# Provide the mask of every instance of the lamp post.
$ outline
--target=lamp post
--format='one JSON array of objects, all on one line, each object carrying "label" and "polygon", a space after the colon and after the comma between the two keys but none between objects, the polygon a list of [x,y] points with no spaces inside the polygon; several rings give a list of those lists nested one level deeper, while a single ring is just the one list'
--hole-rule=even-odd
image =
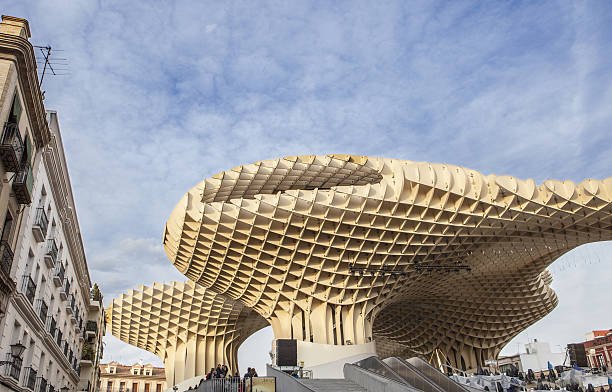
[{"label": "lamp post", "polygon": [[10,353],[12,358],[11,360],[1,361],[0,362],[0,366],[2,365],[11,364],[13,363],[15,358],[20,358],[24,351],[26,347],[22,344],[19,342],[14,344],[10,345],[11,351]]}]

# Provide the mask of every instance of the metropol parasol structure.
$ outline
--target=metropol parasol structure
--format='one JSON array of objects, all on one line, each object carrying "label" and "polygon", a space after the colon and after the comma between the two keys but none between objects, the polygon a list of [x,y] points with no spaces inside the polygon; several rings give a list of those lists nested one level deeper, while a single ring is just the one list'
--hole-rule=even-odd
[{"label": "metropol parasol structure", "polygon": [[[485,175],[470,169],[451,165],[346,155],[288,157],[240,166],[205,179],[185,194],[168,218],[163,240],[166,253],[176,268],[205,293],[222,298],[226,306],[235,306],[258,322],[225,341],[226,349],[218,352],[234,367],[236,347],[252,332],[271,324],[276,339],[296,339],[306,367],[321,364],[321,357],[330,362],[372,355],[386,356],[431,356],[435,351],[444,363],[463,369],[473,369],[496,356],[513,337],[551,311],[558,303],[547,266],[569,250],[589,242],[612,240],[612,178],[580,182],[546,180],[542,185],[508,176]],[[131,342],[128,337],[133,322],[126,318],[115,325],[123,305],[114,301],[110,317],[112,334],[164,357],[181,340],[137,329]],[[184,315],[185,324],[198,317],[197,312]],[[150,345],[153,340],[164,346],[163,351]],[[188,343],[181,358],[194,349]]]}]

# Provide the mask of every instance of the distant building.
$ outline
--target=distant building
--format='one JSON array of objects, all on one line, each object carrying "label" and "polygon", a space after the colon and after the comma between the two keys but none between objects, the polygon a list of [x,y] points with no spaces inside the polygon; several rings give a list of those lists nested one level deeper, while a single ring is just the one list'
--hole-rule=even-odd
[{"label": "distant building", "polygon": [[110,362],[109,364],[99,364],[100,374],[99,392],[162,392],[166,390],[166,382],[165,371],[163,367],[154,367],[149,364],[122,365],[116,362]]},{"label": "distant building", "polygon": [[551,351],[549,343],[543,342],[539,342],[535,340],[525,345],[526,353],[522,353],[511,356],[500,357],[498,360],[498,367],[500,371],[506,371],[513,365],[518,368],[520,372],[526,372],[529,368],[536,372],[543,370],[547,370],[549,361],[554,366],[562,365],[565,359],[565,353],[554,353]]},{"label": "distant building", "polygon": [[583,343],[588,361],[590,367],[600,368],[604,366],[608,367],[608,368],[612,366],[612,330],[605,330],[601,331],[593,331],[586,334],[587,340]]}]

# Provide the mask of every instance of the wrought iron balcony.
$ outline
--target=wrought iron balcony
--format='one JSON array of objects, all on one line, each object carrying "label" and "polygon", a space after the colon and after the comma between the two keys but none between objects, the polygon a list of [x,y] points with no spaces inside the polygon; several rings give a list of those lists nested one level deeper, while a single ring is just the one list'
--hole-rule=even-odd
[{"label": "wrought iron balcony", "polygon": [[55,387],[53,385],[49,384],[48,389],[48,391],[46,392],[55,392]]},{"label": "wrought iron balcony", "polygon": [[7,365],[6,371],[6,375],[18,381],[19,381],[21,372],[22,364],[22,359],[19,357],[14,357],[9,353],[7,353],[6,359],[9,363]]},{"label": "wrought iron balcony", "polygon": [[12,187],[15,194],[18,204],[31,204],[31,196],[33,184],[33,177],[31,167],[29,162],[24,162],[17,173],[13,182]]},{"label": "wrought iron balcony", "polygon": [[54,272],[53,279],[54,284],[56,287],[60,287],[65,277],[65,270],[64,265],[60,262],[56,267]]},{"label": "wrought iron balcony", "polygon": [[47,392],[47,381],[44,377],[40,376],[42,377],[38,377],[36,384],[36,391],[34,392]]},{"label": "wrought iron balcony", "polygon": [[35,390],[37,374],[37,371],[31,367],[26,367],[25,369],[25,373],[23,382],[23,386],[33,391]]},{"label": "wrought iron balcony", "polygon": [[32,229],[33,234],[37,242],[43,242],[47,234],[48,228],[48,218],[45,211],[44,207],[37,207],[35,219]]},{"label": "wrought iron balcony", "polygon": [[64,289],[60,291],[60,299],[63,301],[67,300],[69,295],[70,295],[70,283],[67,278],[64,278],[63,283],[63,285]]},{"label": "wrought iron balcony", "polygon": [[0,142],[0,158],[6,171],[9,172],[15,172],[19,170],[19,165],[24,149],[23,143],[17,123],[10,123],[8,122],[4,124],[3,133]]},{"label": "wrought iron balcony", "polygon": [[59,348],[61,349],[62,347],[62,332],[58,327],[57,331],[56,342]]},{"label": "wrought iron balcony", "polygon": [[45,323],[47,318],[48,308],[48,306],[44,300],[40,299],[38,300],[37,301],[36,310],[42,322]]},{"label": "wrought iron balcony", "polygon": [[74,295],[72,294],[68,294],[67,297],[68,301],[66,305],[66,311],[68,315],[73,315],[74,313]]},{"label": "wrought iron balcony", "polygon": [[57,325],[57,323],[54,317],[53,316],[47,316],[46,329],[52,337],[56,337],[55,336]]},{"label": "wrought iron balcony", "polygon": [[34,302],[34,301],[36,289],[36,285],[29,275],[24,275],[23,277],[22,284],[22,288],[21,290],[28,300],[33,306]]},{"label": "wrought iron balcony", "polygon": [[0,266],[3,271],[8,275],[10,275],[10,273],[14,256],[13,252],[8,242],[3,239],[0,243]]},{"label": "wrought iron balcony", "polygon": [[57,245],[54,239],[53,240],[52,238],[47,240],[47,249],[44,257],[45,262],[49,268],[54,267],[56,264],[58,256],[58,250]]},{"label": "wrought iron balcony", "polygon": [[89,336],[89,333],[93,333],[93,337],[94,336],[97,334],[98,330],[98,326],[96,321],[89,320],[86,324],[86,330]]}]

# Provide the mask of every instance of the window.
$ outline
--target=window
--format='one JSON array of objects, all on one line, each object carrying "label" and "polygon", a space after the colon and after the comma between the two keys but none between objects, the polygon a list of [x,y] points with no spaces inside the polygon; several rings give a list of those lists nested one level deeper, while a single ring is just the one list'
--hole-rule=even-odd
[{"label": "window", "polygon": [[162,384],[157,383],[159,384],[156,385],[156,392],[161,392],[162,390]]},{"label": "window", "polygon": [[6,215],[2,231],[1,238],[2,241],[7,241],[10,245],[10,240],[12,236],[12,232],[13,220],[12,216],[8,210]]},{"label": "window", "polygon": [[10,123],[18,123],[20,118],[21,110],[21,106],[19,98],[17,93],[15,93],[8,121]]},{"label": "window", "polygon": [[144,388],[144,392],[150,392],[150,385],[149,383],[145,383]]},{"label": "window", "polygon": [[107,384],[106,390],[110,392],[112,389],[113,383],[112,381],[108,381]]},{"label": "window", "polygon": [[136,382],[135,381],[132,385],[132,392],[138,392],[138,383]]},{"label": "window", "polygon": [[120,390],[121,392],[125,391],[125,382],[120,382],[119,392]]}]

